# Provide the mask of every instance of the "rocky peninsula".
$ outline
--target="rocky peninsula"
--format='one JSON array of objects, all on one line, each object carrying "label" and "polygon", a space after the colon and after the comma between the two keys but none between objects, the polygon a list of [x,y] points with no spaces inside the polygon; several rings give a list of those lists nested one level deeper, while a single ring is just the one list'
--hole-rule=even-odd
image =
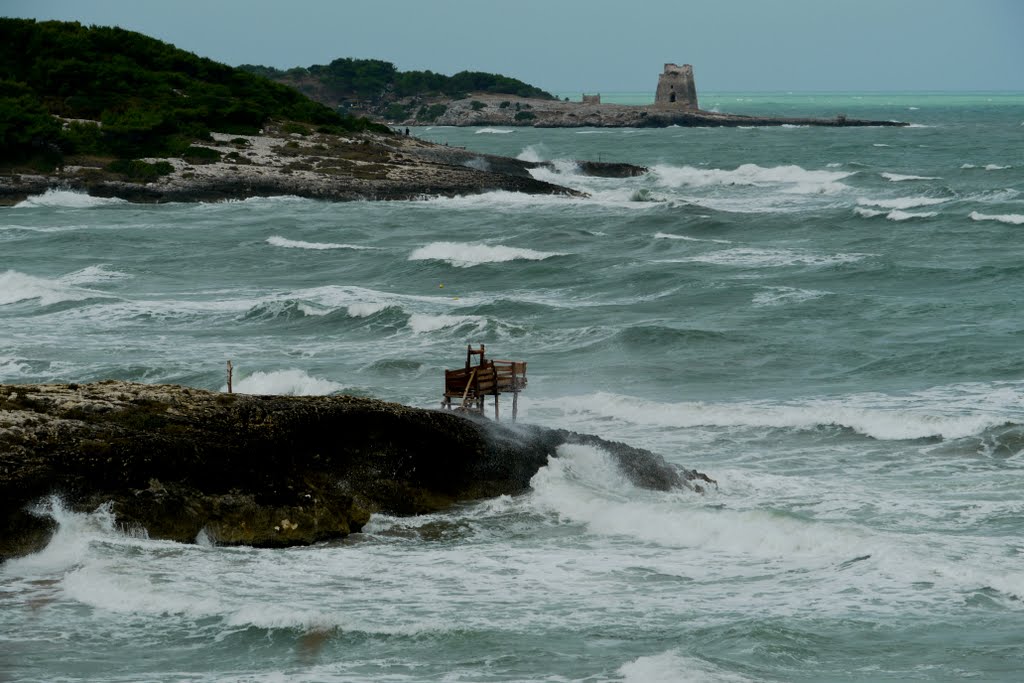
[{"label": "rocky peninsula", "polygon": [[[533,178],[529,170],[551,164],[483,154],[424,141],[410,135],[363,132],[340,135],[321,133],[293,123],[271,122],[257,135],[212,133],[210,142],[197,142],[190,148],[192,156],[143,158],[135,168],[162,170],[136,177],[110,170],[107,160],[78,159],[51,172],[0,173],[0,206],[10,205],[52,189],[67,189],[102,197],[117,197],[135,202],[191,202],[288,195],[334,201],[373,200],[406,200],[434,196],[457,196],[499,190],[536,194],[580,196],[578,191]],[[581,161],[577,164],[581,174],[614,177],[640,175],[648,170],[635,165]]]},{"label": "rocky peninsula", "polygon": [[[871,126],[897,127],[906,126],[906,122],[849,118],[839,115],[833,118],[810,118],[740,115],[692,109],[673,108],[657,105],[629,105],[594,102],[573,102],[477,93],[458,100],[448,100],[443,103],[444,111],[432,120],[432,125],[461,126],[500,126],[546,128],[570,128],[585,127],[610,128],[721,127],[781,126],[786,125],[836,127]],[[397,125],[417,125],[414,118],[394,120]]]},{"label": "rocky peninsula", "polygon": [[226,394],[179,386],[106,381],[90,384],[0,385],[0,561],[42,548],[54,531],[54,521],[32,512],[33,506],[50,495],[58,495],[69,510],[87,512],[108,504],[120,526],[154,538],[193,543],[200,535],[218,544],[282,547],[337,539],[359,531],[373,512],[413,515],[439,511],[461,502],[527,491],[530,479],[563,444],[591,444],[607,450],[635,485],[662,491],[681,488],[699,492],[712,480],[697,471],[676,468],[652,452],[564,430],[496,423],[485,419],[348,396],[299,397]]}]

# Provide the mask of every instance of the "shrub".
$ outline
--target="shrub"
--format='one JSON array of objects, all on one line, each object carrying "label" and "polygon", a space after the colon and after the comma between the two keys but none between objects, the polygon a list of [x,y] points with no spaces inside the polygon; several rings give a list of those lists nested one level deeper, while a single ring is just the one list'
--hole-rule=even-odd
[{"label": "shrub", "polygon": [[124,175],[130,180],[140,182],[149,182],[155,180],[161,176],[171,174],[175,169],[169,162],[163,161],[151,163],[136,159],[118,159],[105,166],[108,171]]},{"label": "shrub", "polygon": [[416,119],[419,121],[434,121],[447,111],[447,106],[443,104],[435,104],[430,106],[422,105],[416,115]]},{"label": "shrub", "polygon": [[511,102],[509,101],[503,101],[499,104],[499,108],[502,109],[508,108],[511,104]]},{"label": "shrub", "polygon": [[311,134],[311,130],[307,126],[292,122],[287,122],[282,127],[282,131],[286,134],[298,134],[303,136],[307,136]]},{"label": "shrub", "polygon": [[384,119],[395,121],[409,119],[409,111],[407,106],[396,103],[392,103],[384,110]]},{"label": "shrub", "polygon": [[473,100],[470,104],[471,108],[475,111],[479,111],[487,107],[485,103],[478,100]]},{"label": "shrub", "polygon": [[528,120],[532,120],[536,118],[536,114],[532,112],[528,111],[519,111],[514,115],[514,120],[519,121]]},{"label": "shrub", "polygon": [[192,163],[213,163],[221,160],[221,153],[216,150],[204,147],[190,146],[183,151],[182,158]]}]

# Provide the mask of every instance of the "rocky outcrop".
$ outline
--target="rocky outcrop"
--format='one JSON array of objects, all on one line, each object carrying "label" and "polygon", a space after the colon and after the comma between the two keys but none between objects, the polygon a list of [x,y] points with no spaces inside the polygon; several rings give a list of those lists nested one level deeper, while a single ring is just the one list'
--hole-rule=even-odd
[{"label": "rocky outcrop", "polygon": [[150,537],[191,543],[201,534],[218,543],[274,547],[313,543],[358,532],[375,511],[412,515],[442,510],[456,502],[527,491],[531,477],[564,443],[588,443],[608,450],[635,485],[661,490],[683,487],[699,491],[708,478],[694,471],[677,469],[648,451],[562,430],[494,423],[487,420],[349,396],[307,397],[257,396],[218,393],[172,385],[149,385],[110,381],[92,384],[0,385],[0,560],[41,548],[52,533],[53,522],[30,511],[33,504],[50,495],[59,495],[70,510],[89,511],[108,503],[121,526],[145,529]]},{"label": "rocky outcrop", "polygon": [[[476,93],[463,99],[435,104],[444,111],[429,123],[436,125],[465,126],[524,126],[544,128],[609,127],[649,128],[674,126],[685,127],[721,127],[794,125],[838,127],[859,126],[907,126],[906,122],[854,119],[840,115],[830,119],[735,115],[657,104],[646,106],[519,98],[513,96]],[[424,123],[413,119],[395,122],[399,125],[415,125]]]},{"label": "rocky outcrop", "polygon": [[[0,206],[10,205],[53,188],[80,191],[95,196],[120,198],[135,202],[189,202],[287,195],[334,201],[371,200],[406,200],[432,196],[459,196],[498,190],[535,194],[583,196],[580,192],[532,177],[529,170],[546,164],[472,152],[420,140],[413,136],[364,133],[347,137],[318,133],[287,133],[281,128],[268,127],[264,135],[242,136],[214,133],[212,142],[194,145],[210,151],[204,163],[182,159],[144,159],[144,164],[168,163],[173,170],[159,177],[135,182],[100,165],[70,165],[48,174],[33,173],[0,175]],[[581,162],[581,173],[616,176],[643,174],[647,169],[626,164]]]}]

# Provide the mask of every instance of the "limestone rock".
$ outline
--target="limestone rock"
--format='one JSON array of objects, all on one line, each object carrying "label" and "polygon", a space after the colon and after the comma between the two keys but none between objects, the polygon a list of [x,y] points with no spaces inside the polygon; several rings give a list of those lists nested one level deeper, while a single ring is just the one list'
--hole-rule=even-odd
[{"label": "limestone rock", "polygon": [[527,491],[531,477],[563,443],[585,443],[605,447],[635,484],[658,490],[695,486],[705,475],[675,468],[653,453],[589,436],[531,426],[498,424],[484,419],[349,396],[295,397],[225,394],[177,386],[108,381],[92,384],[0,385],[0,560],[42,547],[52,532],[52,522],[28,511],[33,502],[57,494],[71,510],[90,511],[108,503],[119,524],[146,530],[150,537],[190,543],[202,536],[217,543],[275,547],[314,543],[359,531],[374,511],[418,515],[442,510],[456,502]]}]

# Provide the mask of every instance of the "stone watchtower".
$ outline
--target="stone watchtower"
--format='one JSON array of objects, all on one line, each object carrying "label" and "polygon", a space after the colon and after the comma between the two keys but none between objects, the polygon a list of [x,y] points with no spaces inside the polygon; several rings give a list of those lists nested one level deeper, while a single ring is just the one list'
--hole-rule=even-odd
[{"label": "stone watchtower", "polygon": [[698,110],[698,103],[692,65],[686,64],[681,66],[667,62],[664,66],[664,71],[659,77],[655,100],[655,106],[675,109]]}]

